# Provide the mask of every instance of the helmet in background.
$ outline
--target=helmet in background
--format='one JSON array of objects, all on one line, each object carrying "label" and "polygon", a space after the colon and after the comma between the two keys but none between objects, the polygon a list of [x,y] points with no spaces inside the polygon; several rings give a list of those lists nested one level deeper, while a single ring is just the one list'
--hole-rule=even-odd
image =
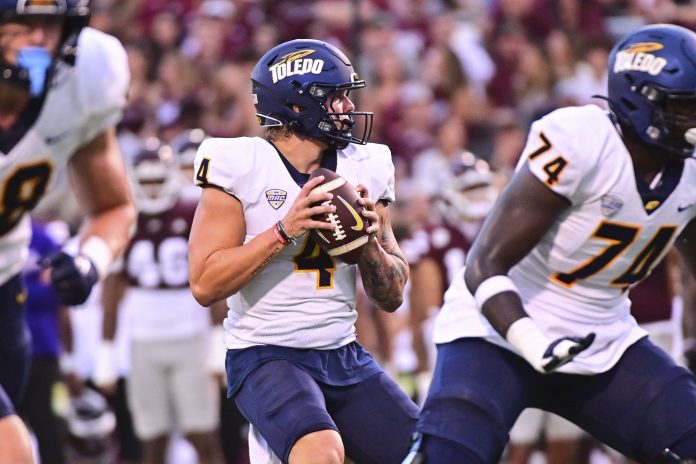
[{"label": "helmet in background", "polygon": [[159,214],[173,207],[179,196],[179,189],[182,184],[179,169],[179,165],[171,147],[162,143],[159,139],[152,137],[145,140],[142,148],[133,159],[131,169],[131,175],[136,205],[139,211],[146,214]]},{"label": "helmet in background", "polygon": [[182,180],[182,185],[180,191],[180,196],[183,201],[192,202],[198,202],[202,193],[202,189],[198,185],[194,184],[194,164],[197,151],[202,142],[209,136],[200,128],[195,129],[187,130],[175,136],[171,142],[171,146],[178,161]]},{"label": "helmet in background", "polygon": [[443,183],[439,194],[435,199],[435,204],[440,213],[450,224],[455,225],[462,223],[470,223],[481,222],[491,210],[500,190],[498,180],[486,161],[477,158],[470,152],[464,152],[461,157],[452,163],[449,168],[449,174]]},{"label": "helmet in background", "polygon": [[116,424],[116,419],[105,398],[99,392],[86,387],[81,394],[71,398],[67,416],[68,441],[72,451],[83,457],[100,457],[112,448],[112,438]]},{"label": "helmet in background", "polygon": [[682,159],[692,156],[696,142],[696,111],[692,110],[696,102],[696,33],[676,25],[658,24],[643,27],[619,40],[609,54],[608,99],[609,105],[624,129],[631,130],[643,143],[664,150],[668,155]]},{"label": "helmet in background", "polygon": [[175,155],[178,159],[179,165],[182,170],[188,168],[193,169],[196,153],[202,142],[208,137],[202,129],[197,128],[182,132],[175,136],[170,143]]},{"label": "helmet in background", "polygon": [[[344,148],[350,143],[367,144],[372,128],[373,114],[368,112],[335,112],[331,107],[330,97],[338,91],[350,91],[365,87],[366,83],[361,79],[344,53],[328,43],[316,40],[301,39],[287,42],[274,47],[263,56],[254,67],[251,75],[254,103],[260,124],[267,127],[284,126],[295,132],[321,140],[333,147]],[[361,127],[361,136],[355,136],[352,132],[355,127]]]}]

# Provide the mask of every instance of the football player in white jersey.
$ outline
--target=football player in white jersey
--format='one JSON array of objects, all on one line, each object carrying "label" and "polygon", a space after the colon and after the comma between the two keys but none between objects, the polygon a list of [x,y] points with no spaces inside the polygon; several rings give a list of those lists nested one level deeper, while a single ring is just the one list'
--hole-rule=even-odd
[{"label": "football player in white jersey", "polygon": [[[270,128],[267,138],[208,139],[202,143],[196,158],[196,182],[204,188],[189,241],[190,280],[193,293],[203,306],[227,297],[229,312],[224,324],[227,355],[228,394],[282,462],[299,463],[342,463],[345,455],[360,463],[399,463],[407,453],[410,434],[415,430],[418,408],[380,368],[369,353],[357,343],[355,333],[356,269],[360,269],[364,290],[377,306],[391,312],[401,304],[409,268],[394,238],[389,217],[389,203],[394,200],[394,169],[388,147],[367,142],[372,123],[372,113],[357,112],[347,93],[365,86],[346,56],[334,46],[315,40],[296,40],[275,46],[260,59],[252,72],[252,89],[259,121]],[[323,179],[323,175],[309,181],[309,173],[321,166],[335,171],[358,189],[371,237],[357,266],[339,262],[321,249],[307,232],[313,228],[330,230],[334,227],[310,216],[334,210],[332,205],[311,206],[331,198],[331,193],[310,193]],[[360,125],[359,137],[352,132]]]},{"label": "football player in white jersey", "polygon": [[135,218],[135,211],[129,191],[122,158],[117,146],[114,129],[125,103],[129,76],[125,51],[115,38],[86,27],[90,15],[85,1],[69,0],[0,0],[0,189],[3,193],[0,202],[0,386],[0,462],[24,463],[32,461],[25,433],[12,407],[21,396],[28,369],[28,342],[23,312],[24,288],[19,274],[26,261],[30,236],[30,222],[27,214],[54,183],[58,172],[67,165],[72,175],[74,189],[87,217],[81,235],[80,251],[75,257],[59,251],[44,264],[51,267],[51,279],[57,294],[64,304],[73,305],[83,302],[100,276],[104,275],[112,259],[124,249]]},{"label": "football player in white jersey", "polygon": [[421,434],[407,462],[418,456],[427,463],[497,463],[508,439],[508,431],[524,407],[537,407],[565,417],[624,454],[641,462],[658,463],[692,462],[696,457],[696,380],[654,344],[631,316],[627,288],[645,277],[675,242],[687,261],[696,266],[696,161],[692,158],[696,136],[696,33],[673,25],[652,25],[640,29],[617,42],[610,55],[608,98],[611,114],[592,105],[559,109],[534,123],[516,173],[490,213],[475,241],[466,266],[447,291],[436,325],[437,360],[433,380],[417,427]]}]

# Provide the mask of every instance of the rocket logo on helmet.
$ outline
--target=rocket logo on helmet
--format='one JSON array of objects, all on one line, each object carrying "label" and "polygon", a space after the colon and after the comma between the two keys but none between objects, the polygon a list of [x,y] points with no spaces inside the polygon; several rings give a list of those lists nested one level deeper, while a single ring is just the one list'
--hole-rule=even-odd
[{"label": "rocket logo on helmet", "polygon": [[639,42],[631,45],[628,49],[618,52],[616,58],[613,69],[614,73],[629,71],[637,71],[646,72],[651,75],[656,76],[661,72],[668,63],[666,59],[650,53],[649,52],[660,50],[665,47],[662,44],[653,42]]},{"label": "rocket logo on helmet", "polygon": [[283,59],[269,68],[272,75],[273,84],[279,81],[294,75],[303,75],[307,73],[311,73],[317,75],[321,74],[324,65],[324,61],[320,59],[303,58],[315,52],[315,50],[306,50],[298,52],[293,52],[283,57]]}]

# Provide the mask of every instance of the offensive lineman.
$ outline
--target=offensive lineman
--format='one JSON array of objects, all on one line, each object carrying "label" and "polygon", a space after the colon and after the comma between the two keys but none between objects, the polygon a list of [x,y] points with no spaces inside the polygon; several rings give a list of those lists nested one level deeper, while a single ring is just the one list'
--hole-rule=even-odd
[{"label": "offensive lineman", "polygon": [[696,135],[696,33],[670,24],[646,26],[620,40],[610,54],[608,99],[612,114],[593,106],[562,108],[534,123],[517,171],[476,238],[467,265],[449,289],[435,328],[438,356],[432,385],[417,428],[423,437],[412,449],[427,463],[497,463],[515,420],[525,406],[541,408],[566,417],[610,446],[643,463],[687,463],[696,457],[696,380],[650,341],[631,315],[627,287],[645,277],[675,243],[693,269],[696,265],[696,161],[692,157]]},{"label": "offensive lineman", "polygon": [[[196,158],[196,182],[204,187],[189,241],[190,280],[193,293],[203,306],[227,297],[230,310],[224,324],[227,355],[228,394],[282,462],[341,464],[347,455],[359,463],[398,464],[406,454],[410,435],[415,428],[417,407],[380,368],[371,356],[355,340],[356,267],[334,260],[316,244],[307,231],[312,228],[331,230],[331,225],[310,219],[313,214],[331,212],[334,206],[310,206],[331,198],[331,193],[310,193],[323,179],[322,175],[309,181],[309,173],[320,166],[332,169],[349,181],[361,193],[362,215],[372,223],[367,230],[372,236],[358,265],[366,292],[377,306],[391,312],[401,304],[409,268],[394,238],[390,225],[388,203],[394,200],[394,169],[388,147],[367,143],[373,114],[356,112],[347,92],[366,86],[343,53],[327,43],[313,40],[296,40],[275,46],[260,59],[252,72],[252,85],[259,121],[270,128],[267,140],[259,138],[210,139],[202,143]],[[360,138],[352,135],[358,119],[363,123]]]},{"label": "offensive lineman", "polygon": [[61,251],[49,258],[52,283],[63,304],[76,305],[85,301],[93,285],[106,271],[114,257],[123,251],[135,218],[135,214],[114,129],[125,103],[129,76],[125,51],[115,38],[86,27],[89,17],[86,1],[68,0],[0,0],[0,170],[1,196],[0,219],[0,395],[0,462],[29,463],[32,459],[26,430],[12,408],[21,396],[28,371],[29,343],[24,318],[24,288],[20,273],[28,255],[30,223],[28,213],[54,183],[58,172],[68,164],[76,195],[87,217],[82,229],[79,255],[73,257]]}]

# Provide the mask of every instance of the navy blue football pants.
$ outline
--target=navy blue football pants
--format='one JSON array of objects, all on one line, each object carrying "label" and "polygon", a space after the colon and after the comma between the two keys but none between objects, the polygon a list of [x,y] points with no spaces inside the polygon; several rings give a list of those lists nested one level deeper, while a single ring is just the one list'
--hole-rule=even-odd
[{"label": "navy blue football pants", "polygon": [[25,318],[24,302],[26,295],[21,275],[16,275],[0,287],[0,418],[15,413],[14,406],[20,403],[28,379],[31,353],[30,335]]},{"label": "navy blue football pants", "polygon": [[424,434],[421,450],[429,464],[497,463],[508,440],[508,432],[524,408],[533,407],[550,411],[571,420],[603,442],[624,454],[641,462],[648,462],[666,447],[675,450],[685,458],[696,449],[696,381],[692,373],[674,363],[670,357],[646,338],[641,339],[629,348],[614,367],[607,372],[593,375],[539,374],[521,357],[503,348],[478,338],[464,338],[438,346],[438,355],[432,384],[418,424],[418,431]]},{"label": "navy blue football pants", "polygon": [[286,462],[294,443],[303,436],[312,432],[329,429],[338,431],[341,435],[347,455],[359,464],[399,464],[407,453],[418,416],[418,408],[393,380],[384,373],[380,372],[357,384],[348,386],[331,386],[319,383],[306,372],[286,360],[276,360],[265,363],[248,376],[235,398],[240,411],[261,433],[279,458]]}]

